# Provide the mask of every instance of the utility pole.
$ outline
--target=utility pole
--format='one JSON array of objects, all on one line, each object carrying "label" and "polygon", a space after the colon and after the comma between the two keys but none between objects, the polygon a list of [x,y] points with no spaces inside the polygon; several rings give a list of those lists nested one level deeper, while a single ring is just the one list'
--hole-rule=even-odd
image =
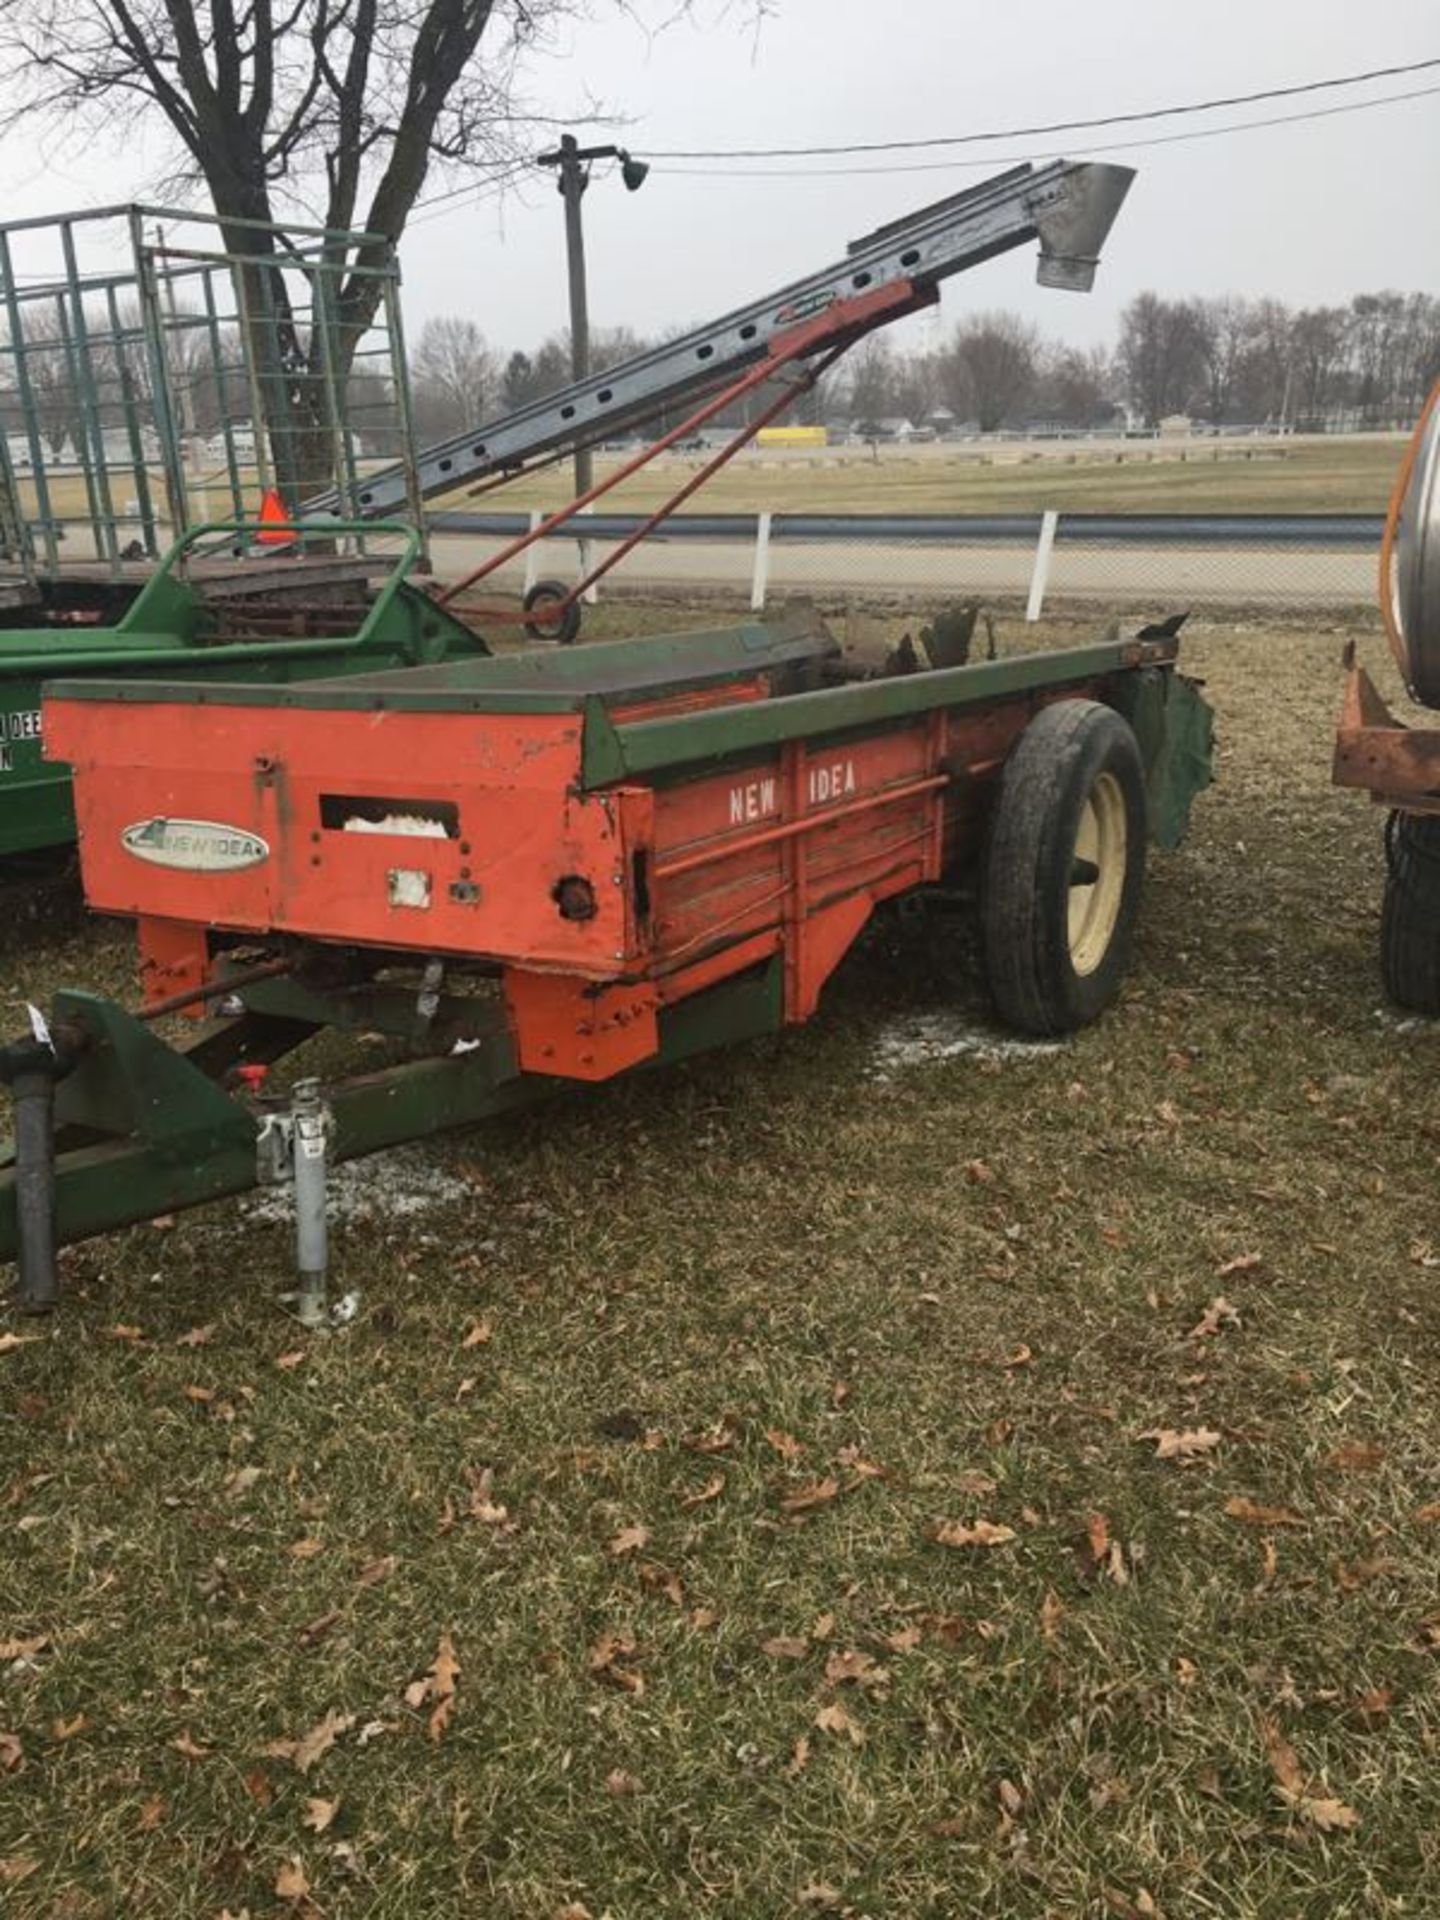
[{"label": "utility pole", "polygon": [[[649,170],[647,163],[635,160],[626,150],[612,145],[580,148],[574,135],[564,134],[558,149],[537,156],[538,164],[557,168],[557,187],[564,201],[569,291],[572,378],[577,382],[588,376],[590,369],[588,308],[581,200],[589,181],[589,162],[604,159],[619,160],[622,182],[630,193],[638,190]],[[573,459],[576,497],[588,491],[593,481],[593,466],[590,448],[577,448]]]},{"label": "utility pole", "polygon": [[[582,166],[578,141],[568,133],[561,138],[558,187],[564,202],[569,294],[572,380],[583,380],[590,372],[588,307],[581,199],[588,183],[588,171]],[[574,483],[577,497],[588,491],[593,482],[593,461],[590,447],[578,447],[574,456]]]}]

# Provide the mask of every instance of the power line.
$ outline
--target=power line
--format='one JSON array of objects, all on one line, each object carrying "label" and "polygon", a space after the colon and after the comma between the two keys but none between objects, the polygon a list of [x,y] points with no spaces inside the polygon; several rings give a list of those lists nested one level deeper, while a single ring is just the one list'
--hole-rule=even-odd
[{"label": "power line", "polygon": [[1440,56],[1331,78],[1159,108],[1052,123],[931,138],[790,147],[677,150],[641,149],[654,160],[761,159],[818,157],[960,146],[1012,139],[1024,139],[1205,112],[1336,89],[1440,67]]},{"label": "power line", "polygon": [[[1021,155],[986,155],[981,158],[852,167],[716,168],[656,166],[656,173],[666,177],[712,178],[731,181],[747,179],[842,178],[879,175],[948,172],[961,168],[984,168],[1031,163],[1053,157],[1051,152],[1033,152]],[[1127,141],[1104,142],[1085,149],[1086,154],[1105,154],[1151,148],[1183,142],[1217,138],[1242,132],[1299,124],[1440,95],[1439,85],[1309,111]]]}]

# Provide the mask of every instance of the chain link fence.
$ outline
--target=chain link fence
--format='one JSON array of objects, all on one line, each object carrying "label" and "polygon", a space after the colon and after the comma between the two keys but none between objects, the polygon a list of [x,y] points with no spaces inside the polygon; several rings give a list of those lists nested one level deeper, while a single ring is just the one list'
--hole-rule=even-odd
[{"label": "chain link fence", "polygon": [[[1002,516],[760,514],[675,516],[645,538],[598,587],[599,596],[671,600],[715,598],[754,609],[803,596],[831,613],[857,607],[892,608],[937,600],[981,600],[1034,621],[1062,609],[1150,616],[1187,609],[1206,616],[1233,619],[1247,610],[1373,619],[1381,522],[1379,515],[1141,515],[1037,514]],[[635,515],[595,515],[539,540],[485,584],[516,595],[544,578],[570,583],[611,554],[643,521]],[[435,570],[443,578],[458,577],[540,522],[540,516],[451,514],[433,516]]]}]

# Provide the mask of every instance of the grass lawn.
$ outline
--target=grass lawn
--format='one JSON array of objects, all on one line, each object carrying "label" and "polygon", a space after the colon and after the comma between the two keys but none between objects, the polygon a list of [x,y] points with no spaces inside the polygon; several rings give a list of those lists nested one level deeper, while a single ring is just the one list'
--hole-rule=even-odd
[{"label": "grass lawn", "polygon": [[[1182,459],[1179,449],[1163,443],[1131,443],[1118,455],[1042,442],[1025,462],[1017,445],[1005,445],[985,454],[963,447],[889,448],[875,461],[863,447],[811,459],[743,454],[680,510],[997,514],[1048,509],[1099,512],[1384,512],[1398,462],[1403,437],[1371,439],[1334,438],[1260,442],[1247,452],[1246,443],[1195,441]],[[434,502],[437,510],[557,508],[570,498],[567,469],[528,477],[471,502],[463,490]],[[627,511],[656,507],[703,463],[698,455],[673,456],[619,486],[596,510]],[[618,463],[614,456],[597,455],[597,476]]]},{"label": "grass lawn", "polygon": [[[1369,438],[1333,437],[1244,442],[1196,440],[1183,450],[1173,443],[1126,443],[1122,453],[1082,443],[1001,444],[984,451],[963,446],[881,449],[878,461],[865,448],[848,448],[812,458],[745,453],[704,486],[681,511],[804,511],[987,514],[1063,509],[1097,512],[1384,512],[1404,436]],[[436,511],[555,509],[572,498],[565,465],[512,483],[472,501],[464,488],[431,502]],[[668,456],[607,496],[598,510],[631,511],[658,506],[704,462],[696,455]],[[51,480],[52,510],[65,518],[85,515],[86,495],[82,476],[62,473]],[[216,490],[211,506],[216,520],[229,518],[228,495]],[[596,454],[597,476],[620,464],[618,455]],[[21,477],[23,510],[34,514],[33,485]],[[115,497],[122,507],[134,483],[117,475]],[[252,511],[258,511],[259,480],[253,475]],[[157,474],[154,499],[164,499]]]},{"label": "grass lawn", "polygon": [[[1380,818],[1327,784],[1340,635],[1254,626],[1185,634],[1219,715],[1219,772],[1183,852],[1154,862],[1133,976],[1102,1024],[1052,1051],[993,1052],[967,921],[950,914],[878,923],[806,1030],[600,1090],[423,1149],[365,1183],[417,1203],[336,1228],[336,1287],[361,1290],[357,1321],[329,1339],[298,1336],[268,1297],[289,1273],[288,1232],[228,1204],[71,1251],[64,1312],[0,1354],[0,1904],[9,1920],[165,1915],[496,1916],[496,1920],[767,1920],[830,1913],[890,1920],[1202,1920],[1433,1914],[1440,1880],[1440,1358],[1434,1090],[1440,1035],[1384,1012],[1375,972]],[[99,927],[4,957],[6,1022],[62,981],[120,982],[126,944]]]}]

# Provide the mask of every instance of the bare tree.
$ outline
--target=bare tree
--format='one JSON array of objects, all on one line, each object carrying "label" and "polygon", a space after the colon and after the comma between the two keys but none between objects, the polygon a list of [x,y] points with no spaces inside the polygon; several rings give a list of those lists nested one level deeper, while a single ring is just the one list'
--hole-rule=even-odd
[{"label": "bare tree", "polygon": [[1037,330],[1013,312],[997,311],[974,315],[958,327],[944,359],[943,379],[948,401],[957,413],[976,419],[982,431],[993,431],[1020,412],[1035,388],[1040,344]]},{"label": "bare tree", "polygon": [[1215,426],[1232,417],[1245,361],[1253,340],[1254,322],[1250,304],[1239,296],[1229,295],[1193,302],[1199,353],[1203,369],[1204,407],[1207,419]]},{"label": "bare tree", "polygon": [[424,439],[438,439],[482,421],[492,409],[497,396],[496,360],[476,322],[459,316],[437,316],[427,321],[421,331],[411,363],[414,410],[417,428]]},{"label": "bare tree", "polygon": [[1122,315],[1117,358],[1130,400],[1152,426],[1167,415],[1188,409],[1196,395],[1204,376],[1204,339],[1201,319],[1193,302],[1165,300],[1149,290],[1133,298]]},{"label": "bare tree", "polygon": [[351,257],[335,300],[338,372],[346,376],[383,295],[376,270],[401,234],[433,166],[505,179],[518,161],[528,116],[517,94],[517,66],[554,23],[581,10],[580,0],[285,0],[5,0],[0,9],[0,58],[18,114],[90,135],[122,135],[140,104],[167,124],[177,159],[171,180],[208,191],[228,249],[256,260],[248,275],[263,275],[276,323],[256,328],[256,358],[308,432],[307,460],[327,466],[330,431],[323,414],[322,342],[305,336],[279,272],[265,265],[278,251],[269,224],[320,197],[320,222],[328,231],[362,228],[374,237]]}]

